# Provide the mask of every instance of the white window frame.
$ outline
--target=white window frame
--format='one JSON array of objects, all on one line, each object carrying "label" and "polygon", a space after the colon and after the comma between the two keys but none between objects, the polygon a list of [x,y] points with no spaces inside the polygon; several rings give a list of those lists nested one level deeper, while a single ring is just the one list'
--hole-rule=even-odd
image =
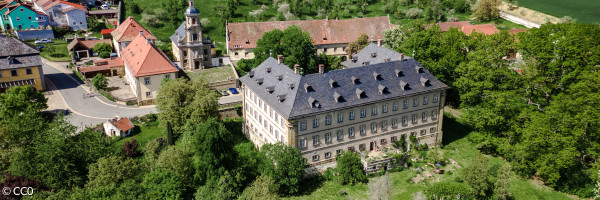
[{"label": "white window frame", "polygon": [[437,103],[438,101],[438,95],[434,95],[436,96],[433,96],[433,103]]},{"label": "white window frame", "polygon": [[329,132],[325,134],[325,142],[331,142],[331,133]]},{"label": "white window frame", "polygon": [[403,103],[403,109],[408,109],[409,105],[408,107],[408,100],[404,100]]},{"label": "white window frame", "polygon": [[315,135],[314,137],[313,135],[313,146],[319,145],[319,135]]},{"label": "white window frame", "polygon": [[300,128],[302,131],[306,130],[306,122],[305,121],[301,121]]},{"label": "white window frame", "polygon": [[365,125],[361,125],[359,126],[360,130],[360,135],[366,135],[366,130]]},{"label": "white window frame", "polygon": [[372,107],[372,116],[378,115],[377,114],[377,107],[373,106],[375,107]]},{"label": "white window frame", "polygon": [[342,130],[338,130],[336,131],[337,139],[338,141],[342,141],[343,139],[343,131]]},{"label": "white window frame", "polygon": [[354,120],[354,111],[350,111],[349,114],[349,120]]},{"label": "white window frame", "polygon": [[338,123],[342,123],[343,121],[343,113],[338,113]]},{"label": "white window frame", "polygon": [[372,124],[371,122],[371,133],[376,133],[377,131],[377,125],[374,121]]},{"label": "white window frame", "polygon": [[413,103],[413,107],[417,107],[419,103],[419,98],[417,97],[418,98],[414,98]]},{"label": "white window frame", "polygon": [[393,111],[397,111],[398,109],[398,102],[394,102],[393,105]]},{"label": "white window frame", "polygon": [[428,103],[428,97],[427,96],[423,98],[423,105],[427,105]]},{"label": "white window frame", "polygon": [[349,137],[354,137],[355,136],[354,131],[354,127],[350,127],[349,129],[348,127],[348,133]]},{"label": "white window frame", "polygon": [[382,113],[387,113],[388,109],[387,108],[387,104],[384,104],[382,109]]},{"label": "white window frame", "polygon": [[331,116],[326,116],[325,121],[325,125],[331,125]]},{"label": "white window frame", "polygon": [[319,124],[318,125],[319,118],[314,118],[313,121],[313,128],[318,128]]},{"label": "white window frame", "polygon": [[362,108],[361,111],[361,118],[367,117],[366,116],[366,109]]},{"label": "white window frame", "polygon": [[145,77],[144,80],[144,84],[146,85],[150,85],[151,84],[151,80],[150,77]]}]

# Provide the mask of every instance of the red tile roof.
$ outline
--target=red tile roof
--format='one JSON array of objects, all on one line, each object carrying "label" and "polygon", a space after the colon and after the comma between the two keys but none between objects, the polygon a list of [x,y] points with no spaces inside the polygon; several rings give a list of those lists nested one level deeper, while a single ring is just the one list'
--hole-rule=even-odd
[{"label": "red tile roof", "polygon": [[92,72],[103,71],[110,70],[110,67],[104,65],[102,66],[95,66],[95,65],[93,66],[79,67],[79,71],[82,73]]},{"label": "red tile roof", "polygon": [[121,57],[118,57],[114,58],[110,58],[98,60],[94,60],[94,65],[99,66],[106,66],[110,68],[124,66],[124,65],[123,61]]},{"label": "red tile roof", "polygon": [[121,51],[121,56],[126,66],[130,70],[134,77],[148,76],[161,74],[177,72],[179,71],[168,58],[165,54],[152,44],[152,42],[148,42],[145,36],[141,35],[138,35],[126,48]]},{"label": "red tile roof", "polygon": [[[470,22],[466,21],[460,21],[458,22],[446,22],[436,23],[440,28],[442,32],[446,32],[447,31],[451,28],[456,28],[460,29],[465,26],[469,26],[470,24]],[[428,28],[428,26],[425,27]]]},{"label": "red tile roof", "polygon": [[102,35],[109,34],[116,29],[102,29],[101,32]]},{"label": "red tile roof", "polygon": [[391,24],[388,17],[372,17],[368,18],[362,18],[342,20],[330,20],[326,19],[320,20],[284,21],[258,22],[234,23],[227,24],[227,29],[229,32],[229,48],[256,48],[256,41],[266,32],[276,29],[283,30],[289,26],[296,25],[300,26],[303,30],[309,32],[315,45],[330,44],[341,44],[353,42],[363,33],[368,35],[370,39],[374,40],[383,39],[382,31],[391,29]]},{"label": "red tile roof", "polygon": [[128,42],[132,41],[139,35],[140,31],[143,31],[144,35],[149,39],[154,40],[156,40],[156,37],[149,32],[151,31],[149,31],[143,27],[131,17],[129,17],[119,25],[117,29],[116,29],[112,32],[111,33],[114,39],[118,42],[124,42],[124,41]]},{"label": "red tile roof", "polygon": [[110,39],[92,40],[82,40],[75,38],[67,47],[67,48],[69,51],[75,47],[78,44],[82,45],[85,48],[89,50],[93,49],[96,43],[107,43],[111,45],[112,46],[111,40]]},{"label": "red tile roof", "polygon": [[492,24],[481,24],[479,25],[471,25],[462,27],[462,33],[463,31],[466,35],[470,35],[473,31],[481,33],[488,35],[494,34],[499,32],[499,30]]},{"label": "red tile roof", "polygon": [[125,117],[121,117],[123,118],[116,118],[109,120],[109,122],[122,131],[126,131],[130,129],[134,128],[134,126],[131,121],[127,118]]},{"label": "red tile roof", "polygon": [[38,0],[38,5],[40,5],[44,11],[48,10],[57,5],[62,4],[69,6],[65,8],[63,8],[63,12],[67,12],[71,10],[78,9],[87,12],[87,10],[84,6],[77,4],[65,1],[58,0],[54,0],[48,1]]}]

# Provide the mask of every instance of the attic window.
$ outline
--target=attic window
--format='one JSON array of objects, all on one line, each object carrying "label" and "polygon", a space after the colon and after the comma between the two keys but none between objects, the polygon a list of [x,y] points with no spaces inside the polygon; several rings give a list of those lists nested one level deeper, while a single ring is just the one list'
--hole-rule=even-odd
[{"label": "attic window", "polygon": [[377,55],[377,53],[373,52],[375,53],[371,53],[371,58],[375,58]]},{"label": "attic window", "polygon": [[250,44],[250,41],[248,40],[244,43],[246,44]]},{"label": "attic window", "polygon": [[267,68],[265,69],[267,73],[270,73],[271,72],[271,68]]},{"label": "attic window", "polygon": [[345,102],[344,98],[337,92],[334,92],[334,100],[338,103]]},{"label": "attic window", "polygon": [[368,61],[366,61],[361,64],[364,66],[368,65],[371,63]]},{"label": "attic window", "polygon": [[352,62],[355,63],[357,62],[358,58],[358,56],[352,56]]},{"label": "attic window", "polygon": [[254,74],[254,71],[250,71],[249,73],[248,71],[248,76],[251,78],[253,78]]},{"label": "attic window", "polygon": [[327,37],[323,37],[323,40],[327,40]]},{"label": "attic window", "polygon": [[388,88],[380,84],[378,87],[379,93],[380,94],[385,94],[389,93],[388,89],[386,89]]},{"label": "attic window", "polygon": [[308,101],[309,105],[313,108],[320,108],[321,106],[319,102],[313,98],[311,97],[309,97]]},{"label": "attic window", "polygon": [[380,74],[376,72],[373,72],[373,76],[375,80],[382,80],[382,78]]},{"label": "attic window", "polygon": [[285,94],[281,95],[278,95],[277,97],[279,102],[283,102],[285,100],[286,96]]},{"label": "attic window", "polygon": [[329,83],[331,87],[331,88],[338,87],[339,87],[338,83],[336,83],[338,82],[332,79],[331,80],[330,78]]},{"label": "attic window", "polygon": [[403,76],[403,71],[399,69],[396,69],[395,72],[396,76],[399,77]]},{"label": "attic window", "polygon": [[276,76],[277,80],[280,81],[283,79],[283,75],[280,75]]},{"label": "attic window", "polygon": [[355,84],[360,84],[360,79],[354,76],[352,76],[351,79],[352,83]]},{"label": "attic window", "polygon": [[10,56],[6,59],[8,59],[9,64],[15,64],[15,59],[12,57]]},{"label": "attic window", "polygon": [[417,66],[415,66],[415,71],[416,69],[417,73],[424,73],[424,71],[423,67]]},{"label": "attic window", "polygon": [[391,59],[390,58],[386,58],[385,57],[384,62],[390,62]]},{"label": "attic window", "polygon": [[310,92],[314,92],[314,90],[312,86],[307,83],[305,83],[304,86],[305,90],[307,93]]},{"label": "attic window", "polygon": [[272,94],[274,91],[275,87],[273,86],[269,86],[271,87],[266,87],[267,92],[270,94]]},{"label": "attic window", "polygon": [[431,86],[430,81],[429,79],[422,77],[420,78],[420,82],[421,82],[423,86],[428,87],[426,86]]},{"label": "attic window", "polygon": [[295,86],[293,85],[295,84],[288,84],[288,88],[291,90],[293,90]]},{"label": "attic window", "polygon": [[406,90],[410,89],[409,86],[410,88],[409,84],[401,80],[400,83],[399,83],[402,90]]},{"label": "attic window", "polygon": [[358,88],[355,90],[355,92],[356,94],[359,99],[366,98],[365,92],[362,90]]},{"label": "attic window", "polygon": [[256,80],[256,81],[258,85],[262,85],[263,81],[263,78],[259,78],[257,79]]}]

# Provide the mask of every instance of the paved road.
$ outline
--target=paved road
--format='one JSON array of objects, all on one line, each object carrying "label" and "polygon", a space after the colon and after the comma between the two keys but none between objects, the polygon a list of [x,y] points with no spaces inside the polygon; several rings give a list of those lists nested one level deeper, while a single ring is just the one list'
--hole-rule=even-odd
[{"label": "paved road", "polygon": [[102,96],[96,97],[84,97],[84,94],[87,93],[87,87],[84,88],[83,84],[74,74],[70,73],[65,69],[58,69],[59,66],[65,66],[54,63],[46,62],[43,66],[45,77],[51,81],[57,90],[53,92],[59,92],[65,102],[67,107],[71,112],[69,120],[72,124],[81,128],[84,126],[94,126],[116,116],[129,117],[157,112],[154,106],[140,107],[127,106],[115,103],[107,100]]}]

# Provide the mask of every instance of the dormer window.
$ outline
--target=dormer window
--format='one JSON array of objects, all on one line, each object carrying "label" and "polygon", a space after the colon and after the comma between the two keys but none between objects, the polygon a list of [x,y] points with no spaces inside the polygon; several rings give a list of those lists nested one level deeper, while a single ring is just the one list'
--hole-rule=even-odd
[{"label": "dormer window", "polygon": [[258,85],[262,85],[263,81],[263,78],[259,78],[257,79],[256,80],[256,81]]},{"label": "dormer window", "polygon": [[286,96],[285,94],[281,95],[278,95],[277,97],[279,102],[283,102],[285,100]]},{"label": "dormer window", "polygon": [[323,37],[323,40],[327,40],[327,37]]},{"label": "dormer window", "polygon": [[380,84],[378,87],[379,93],[380,94],[385,94],[389,93],[388,89],[386,89],[388,88]]},{"label": "dormer window", "polygon": [[305,83],[304,87],[306,92],[308,93],[309,92],[314,92],[314,90],[312,86],[307,83]]},{"label": "dormer window", "polygon": [[332,79],[331,80],[330,78],[329,83],[331,87],[331,88],[338,87],[339,87],[338,83],[336,83],[338,82]]},{"label": "dormer window", "polygon": [[250,41],[248,40],[244,43],[246,44],[250,44]]},{"label": "dormer window", "polygon": [[377,55],[377,53],[373,52],[375,53],[371,53],[371,58],[375,58]]},{"label": "dormer window", "polygon": [[271,87],[266,87],[267,92],[270,94],[272,94],[274,91],[275,87],[273,86],[269,86]]},{"label": "dormer window", "polygon": [[368,61],[366,61],[361,64],[364,66],[368,65],[371,63]]},{"label": "dormer window", "polygon": [[313,98],[311,97],[309,97],[308,101],[309,105],[313,108],[320,108],[321,106],[319,102]]},{"label": "dormer window", "polygon": [[421,82],[423,86],[428,87],[426,86],[431,86],[430,81],[429,79],[422,77],[420,78],[420,82]]},{"label": "dormer window", "polygon": [[283,79],[283,75],[280,75],[276,76],[277,80],[280,81]]},{"label": "dormer window", "polygon": [[337,92],[334,92],[334,100],[338,103],[340,103],[345,101],[343,97]]},{"label": "dormer window", "polygon": [[352,83],[355,84],[360,84],[360,79],[354,76],[352,76],[351,79]]},{"label": "dormer window", "polygon": [[253,78],[254,74],[254,71],[250,71],[249,73],[248,71],[248,76],[251,78]]},{"label": "dormer window", "polygon": [[291,90],[293,90],[295,86],[294,84],[288,84],[288,88]]},{"label": "dormer window", "polygon": [[9,56],[7,59],[10,65],[11,64],[15,64],[15,59],[13,57]]},{"label": "dormer window", "polygon": [[267,68],[265,69],[267,73],[270,73],[271,72],[271,68]]},{"label": "dormer window", "polygon": [[382,80],[382,78],[380,74],[376,72],[373,72],[373,76],[375,80]]},{"label": "dormer window", "polygon": [[355,63],[357,62],[358,58],[358,56],[352,56],[352,62]]},{"label": "dormer window", "polygon": [[403,73],[403,71],[399,69],[397,69],[396,68],[395,73],[397,77],[401,77],[404,76]]},{"label": "dormer window", "polygon": [[356,94],[359,99],[366,98],[366,95],[364,91],[358,88],[355,90],[355,92]]},{"label": "dormer window", "polygon": [[415,66],[415,71],[416,69],[417,73],[424,73],[424,71],[423,67],[417,66]]},{"label": "dormer window", "polygon": [[399,83],[402,90],[408,90],[409,88],[409,84],[401,80],[400,83]]}]

